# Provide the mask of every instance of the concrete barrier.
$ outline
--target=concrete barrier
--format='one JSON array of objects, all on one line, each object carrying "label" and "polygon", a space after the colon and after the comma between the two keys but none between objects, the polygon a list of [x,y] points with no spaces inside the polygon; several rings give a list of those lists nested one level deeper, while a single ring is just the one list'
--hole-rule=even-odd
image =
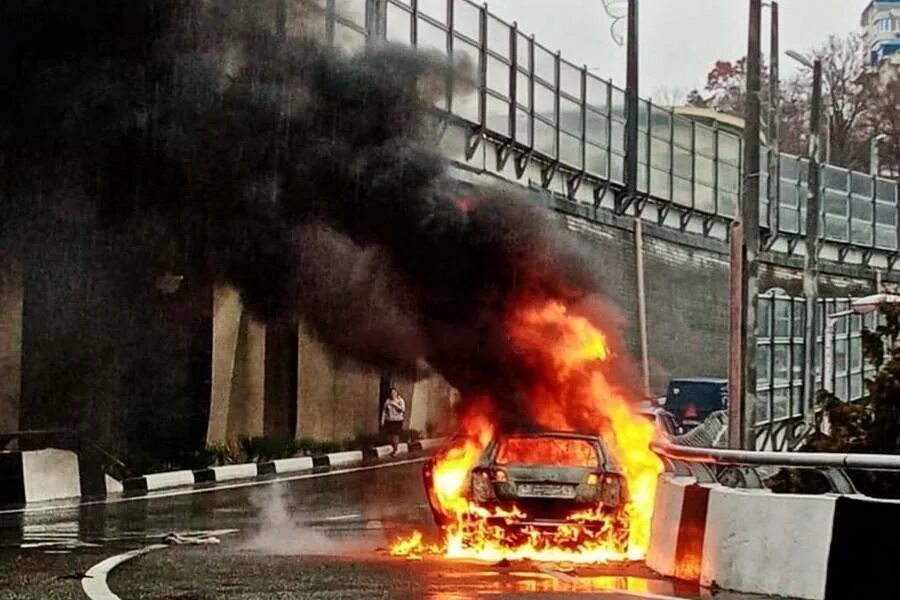
[{"label": "concrete barrier", "polygon": [[836,496],[787,495],[773,494],[767,491],[718,488],[710,492],[700,580],[701,585],[708,587],[715,585],[725,589],[760,594],[812,599],[824,599]]},{"label": "concrete barrier", "polygon": [[35,502],[72,498],[81,496],[81,488],[79,464],[77,455],[73,452],[67,450],[51,449],[21,452],[25,502]]},{"label": "concrete barrier", "polygon": [[313,459],[309,456],[305,457],[282,459],[272,461],[274,468],[274,472],[277,474],[281,474],[308,470],[313,468]]},{"label": "concrete barrier", "polygon": [[347,451],[345,452],[332,453],[324,456],[327,458],[327,466],[338,466],[352,464],[362,462],[363,458],[363,451]]},{"label": "concrete barrier", "polygon": [[45,450],[0,453],[0,503],[9,504],[20,504],[80,497],[82,492],[81,475],[78,458],[74,452],[57,449],[43,449]]},{"label": "concrete barrier", "polygon": [[738,592],[816,600],[881,597],[895,585],[894,565],[900,553],[900,502],[881,500],[860,496],[774,494],[766,490],[733,489],[718,485],[698,485],[694,479],[666,473],[660,476],[646,564],[661,574],[700,583],[703,587],[720,588]]},{"label": "concrete barrier", "polygon": [[448,440],[448,438],[433,438],[421,440],[420,444],[423,450],[429,450],[438,448],[444,445]]},{"label": "concrete barrier", "polygon": [[[391,446],[380,446],[361,451],[350,451],[319,455],[275,460],[263,463],[250,463],[212,467],[193,471],[187,470],[151,474],[129,478],[120,483],[99,471],[99,484],[85,487],[85,468],[79,470],[80,460],[74,453],[61,450],[45,450],[27,453],[0,453],[0,503],[19,504],[44,500],[78,497],[85,495],[107,495],[124,492],[139,493],[205,483],[228,481],[307,471],[319,467],[347,466],[362,463],[365,458],[377,460],[389,456]],[[435,447],[443,440],[424,440],[420,442],[398,444],[398,455]]]},{"label": "concrete barrier", "polygon": [[225,481],[241,479],[255,478],[258,474],[258,465],[255,463],[249,463],[245,464],[239,464],[214,467],[210,467],[214,475],[214,481]]},{"label": "concrete barrier", "polygon": [[194,472],[189,470],[182,470],[170,472],[149,474],[141,478],[145,481],[145,489],[149,491],[189,485],[190,486],[195,484]]},{"label": "concrete barrier", "polygon": [[651,523],[651,541],[646,560],[647,565],[652,569],[661,574],[670,577],[675,575],[675,568],[678,536],[684,499],[684,489],[688,486],[695,484],[695,479],[688,477],[671,477],[663,475],[660,479],[656,491],[653,517]]}]

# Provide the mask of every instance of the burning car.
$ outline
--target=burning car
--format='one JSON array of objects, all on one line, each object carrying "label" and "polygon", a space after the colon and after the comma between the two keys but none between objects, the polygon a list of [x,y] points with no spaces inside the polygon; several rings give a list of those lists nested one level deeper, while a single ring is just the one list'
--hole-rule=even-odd
[{"label": "burning car", "polygon": [[[620,538],[627,541],[627,519],[623,516],[628,499],[625,479],[600,438],[594,435],[554,432],[526,432],[494,436],[485,447],[465,483],[463,494],[470,507],[469,519],[479,519],[514,530],[556,530],[574,525],[590,530],[607,529],[614,524]],[[438,525],[447,526],[454,517],[444,513],[434,493],[433,468],[438,456],[424,467],[425,488],[429,491],[429,502]]]}]

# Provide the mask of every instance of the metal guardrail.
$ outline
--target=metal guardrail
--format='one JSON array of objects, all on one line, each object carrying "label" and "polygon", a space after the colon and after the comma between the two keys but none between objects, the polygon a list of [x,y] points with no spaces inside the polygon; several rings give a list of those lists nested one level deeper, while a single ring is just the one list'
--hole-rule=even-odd
[{"label": "metal guardrail", "polygon": [[900,472],[900,455],[835,453],[752,451],[694,447],[671,442],[658,440],[651,444],[651,448],[663,461],[666,471],[673,474],[694,477],[699,483],[717,483],[731,487],[754,489],[766,488],[765,482],[780,469],[805,469],[817,471],[827,483],[830,492],[841,494],[855,494],[859,492],[846,470],[856,470],[890,472]]},{"label": "metal guardrail", "polygon": [[900,455],[876,454],[823,453],[752,451],[691,447],[662,442],[655,442],[650,446],[658,455],[671,460],[719,465],[762,466],[775,466],[818,469],[823,468],[841,468],[888,471],[900,471]]},{"label": "metal guardrail", "polygon": [[717,411],[708,416],[703,423],[686,433],[672,438],[672,443],[677,446],[701,448],[718,448],[727,445],[727,436],[728,416],[726,411]]}]

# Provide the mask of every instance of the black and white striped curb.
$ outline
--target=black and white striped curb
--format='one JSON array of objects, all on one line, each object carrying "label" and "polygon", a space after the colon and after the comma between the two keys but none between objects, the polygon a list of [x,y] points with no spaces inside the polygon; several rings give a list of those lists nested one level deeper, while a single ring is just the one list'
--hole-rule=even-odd
[{"label": "black and white striped curb", "polygon": [[[252,479],[258,477],[302,472],[320,468],[348,466],[370,461],[391,457],[392,446],[387,445],[368,448],[362,450],[338,452],[321,455],[282,459],[259,463],[250,463],[220,466],[197,470],[183,470],[161,473],[155,473],[123,480],[123,485],[125,493],[136,493],[187,486],[204,483]],[[405,455],[414,452],[434,450],[445,443],[446,438],[433,438],[399,445],[395,456]]]}]

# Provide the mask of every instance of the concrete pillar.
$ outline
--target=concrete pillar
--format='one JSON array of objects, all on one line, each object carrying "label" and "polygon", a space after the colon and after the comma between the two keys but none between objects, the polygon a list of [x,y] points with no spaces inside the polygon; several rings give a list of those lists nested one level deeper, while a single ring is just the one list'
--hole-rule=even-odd
[{"label": "concrete pillar", "polygon": [[301,326],[299,335],[297,396],[298,400],[297,421],[297,437],[339,441],[350,438],[360,433],[375,433],[378,429],[379,375],[351,361],[337,359]]},{"label": "concrete pillar", "polygon": [[243,310],[238,291],[228,286],[219,286],[214,290],[213,324],[212,389],[207,444],[220,444],[244,435],[258,436],[263,434],[264,427],[265,383],[265,326],[255,321]]},{"label": "concrete pillar", "polygon": [[408,428],[413,429],[425,434],[429,427],[437,431],[446,430],[450,424],[452,417],[451,402],[454,391],[448,383],[436,373],[415,383],[409,403],[408,412],[409,416]]},{"label": "concrete pillar", "polygon": [[23,309],[23,286],[21,264],[17,258],[0,252],[0,432],[20,430],[20,407]]},{"label": "concrete pillar", "polygon": [[299,349],[297,325],[277,323],[267,325],[266,331],[265,386],[265,408],[264,413],[266,437],[287,440],[292,439],[296,436],[297,408],[297,353]]}]

